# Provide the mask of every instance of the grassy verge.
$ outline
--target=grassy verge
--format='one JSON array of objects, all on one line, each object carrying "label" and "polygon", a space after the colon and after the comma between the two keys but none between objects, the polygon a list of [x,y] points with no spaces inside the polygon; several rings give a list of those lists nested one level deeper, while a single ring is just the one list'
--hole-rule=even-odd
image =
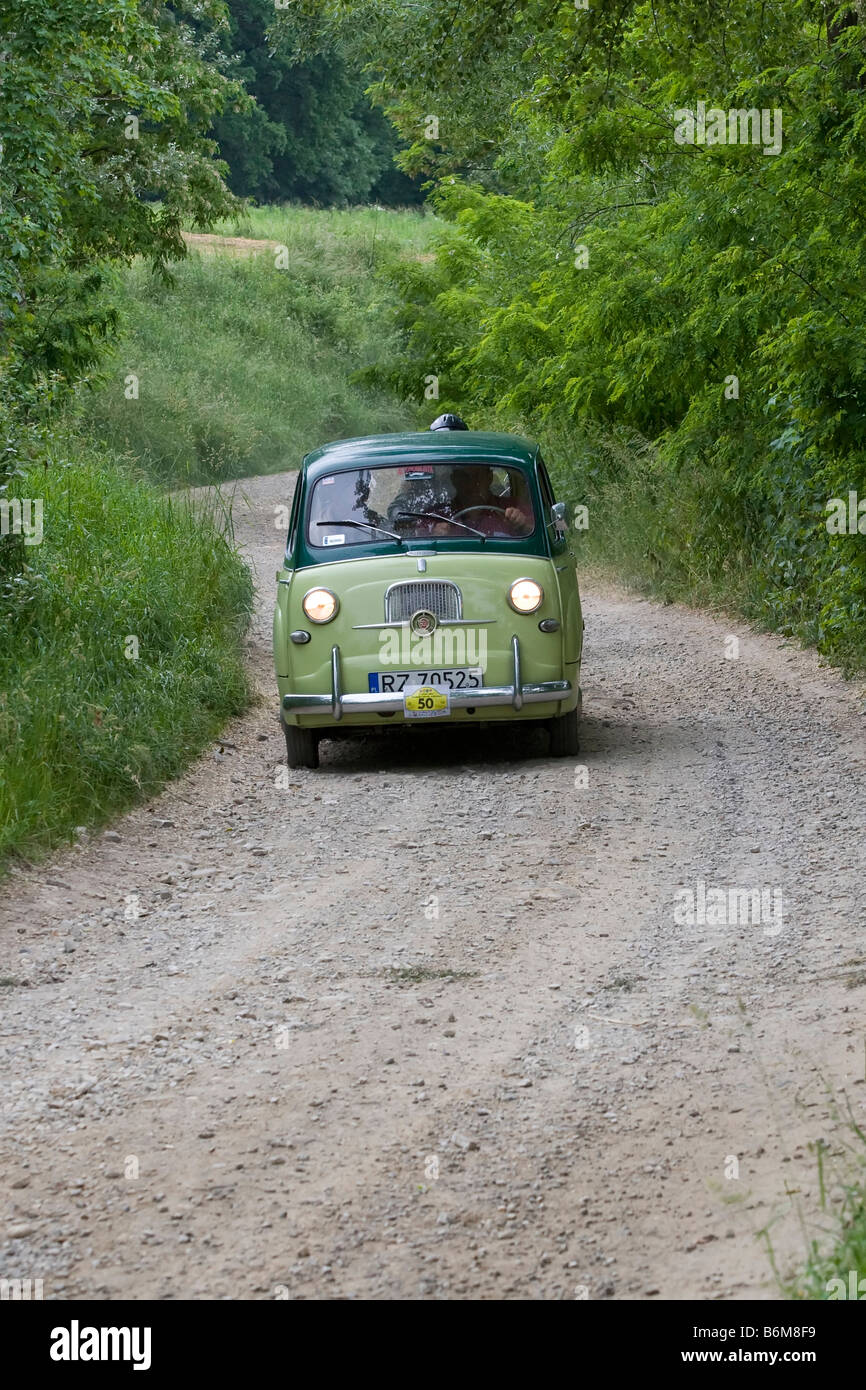
[{"label": "grassy verge", "polygon": [[793,1291],[794,1297],[818,1301],[863,1300],[866,1296],[866,1188],[862,1185],[852,1184],[845,1194],[840,1223],[841,1228],[835,1243],[828,1253],[822,1253],[816,1248],[811,1253],[800,1285]]},{"label": "grassy verge", "polygon": [[36,467],[15,480],[15,494],[42,500],[44,539],[10,554],[17,542],[7,536],[0,590],[0,797],[0,866],[14,853],[36,856],[70,837],[77,825],[99,824],[134,800],[153,792],[198,754],[227,717],[243,709],[249,695],[240,650],[251,602],[251,578],[240,558],[209,520],[119,471],[113,460],[71,439],[54,446],[49,467]]},{"label": "grassy verge", "polygon": [[277,244],[246,256],[229,255],[205,244],[192,248],[188,260],[174,271],[174,284],[163,285],[140,263],[120,278],[119,293],[124,333],[96,391],[83,404],[81,425],[117,455],[128,457],[152,479],[167,484],[209,482],[290,468],[308,451],[326,440],[411,427],[414,412],[387,392],[361,387],[352,378],[387,346],[393,330],[376,269],[387,259],[422,255],[432,220],[420,213],[361,210],[328,213],[289,208],[252,210],[243,221],[214,227],[216,234],[269,239]]},{"label": "grassy verge", "polygon": [[856,1120],[850,1100],[844,1099],[844,1113],[838,1097],[835,1102],[837,1113],[843,1122],[841,1145],[830,1157],[820,1141],[816,1146],[820,1203],[827,1225],[820,1238],[809,1239],[805,1264],[799,1278],[787,1284],[780,1280],[783,1292],[795,1299],[826,1301],[863,1300],[866,1296],[866,1134]]}]

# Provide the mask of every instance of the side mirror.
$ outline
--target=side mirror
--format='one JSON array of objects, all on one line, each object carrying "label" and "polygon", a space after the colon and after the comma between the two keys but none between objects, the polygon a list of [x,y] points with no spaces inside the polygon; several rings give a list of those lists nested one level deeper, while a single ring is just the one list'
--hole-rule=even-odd
[{"label": "side mirror", "polygon": [[566,534],[568,527],[567,504],[562,501],[552,503],[551,511],[551,515],[557,536],[562,537]]}]

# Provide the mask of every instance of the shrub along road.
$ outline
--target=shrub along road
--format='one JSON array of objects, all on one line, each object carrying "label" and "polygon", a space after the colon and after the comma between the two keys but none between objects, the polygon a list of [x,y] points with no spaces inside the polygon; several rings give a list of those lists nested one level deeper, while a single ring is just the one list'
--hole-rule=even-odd
[{"label": "shrub along road", "polygon": [[[399,732],[324,747],[321,772],[285,772],[268,652],[274,576],[282,550],[273,507],[289,498],[291,474],[247,481],[234,502],[237,533],[256,567],[260,596],[249,652],[264,701],[226,730],[224,742],[163,794],[97,839],[9,880],[0,918],[2,1120],[0,1273],[43,1279],[45,1297],[581,1297],[737,1297],[778,1294],[758,1232],[768,1224],[783,1271],[799,1269],[806,1252],[797,1209],[814,1221],[820,1196],[813,1143],[826,1142],[826,1170],[840,1174],[849,1131],[835,1111],[845,1092],[862,1122],[864,1105],[862,835],[865,795],[862,694],[808,654],[684,608],[664,607],[587,581],[584,750],[576,760],[550,761],[543,734]],[[761,923],[685,921],[686,892],[699,910],[712,888],[765,888]]]}]

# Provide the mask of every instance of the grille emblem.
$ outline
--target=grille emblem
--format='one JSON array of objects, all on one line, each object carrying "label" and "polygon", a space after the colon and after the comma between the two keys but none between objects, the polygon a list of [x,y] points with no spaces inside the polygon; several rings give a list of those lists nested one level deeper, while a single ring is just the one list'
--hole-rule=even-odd
[{"label": "grille emblem", "polygon": [[412,631],[421,635],[427,635],[432,633],[438,626],[438,620],[435,614],[431,611],[422,609],[413,613],[410,619],[410,626]]}]

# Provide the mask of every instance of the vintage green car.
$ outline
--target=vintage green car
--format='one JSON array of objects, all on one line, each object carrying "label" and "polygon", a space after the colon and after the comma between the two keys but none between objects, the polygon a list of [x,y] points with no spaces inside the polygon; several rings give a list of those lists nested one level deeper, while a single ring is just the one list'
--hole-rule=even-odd
[{"label": "vintage green car", "polygon": [[289,767],[317,767],[319,739],[396,722],[420,728],[439,722],[545,721],[555,757],[577,753],[583,622],[565,504],[556,502],[537,444],[516,436],[460,428],[342,440],[319,448],[304,459],[294,494],[284,566],[279,570],[274,630],[274,654]]}]

